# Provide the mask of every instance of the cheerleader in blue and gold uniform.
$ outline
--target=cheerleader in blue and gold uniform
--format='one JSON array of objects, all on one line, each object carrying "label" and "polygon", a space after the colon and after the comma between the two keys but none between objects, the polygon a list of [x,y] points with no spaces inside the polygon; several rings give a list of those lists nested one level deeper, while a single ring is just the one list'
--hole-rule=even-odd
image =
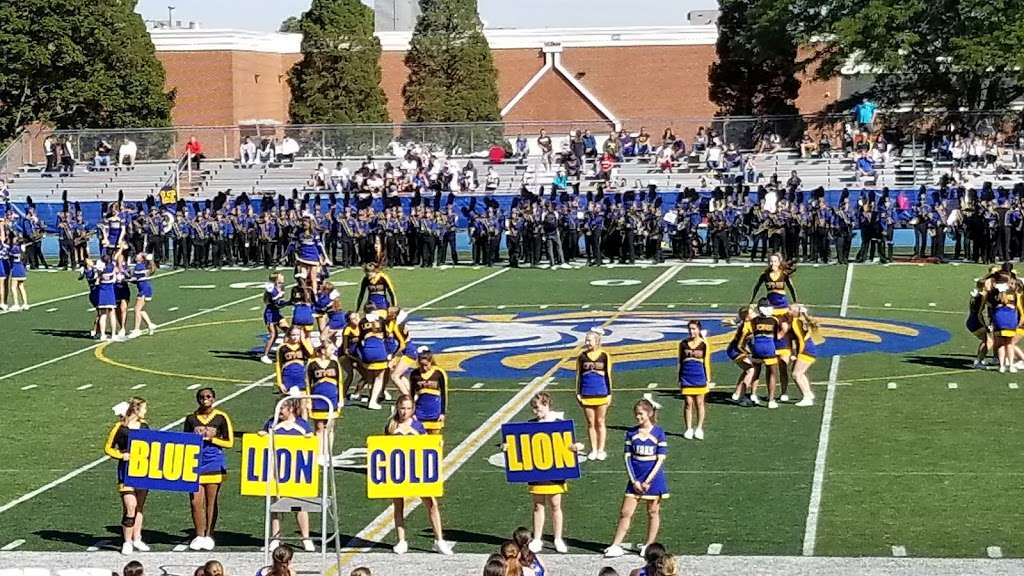
[{"label": "cheerleader in blue and gold uniform", "polygon": [[213,536],[218,514],[218,501],[220,489],[226,473],[226,463],[224,451],[234,445],[234,432],[232,423],[227,414],[215,407],[215,391],[210,388],[203,388],[196,392],[198,407],[196,411],[186,417],[183,428],[183,432],[200,434],[204,442],[199,457],[199,474],[200,490],[190,495],[191,510],[195,531],[195,538],[188,544],[191,550],[214,550],[215,544]]},{"label": "cheerleader in blue and gold uniform", "polygon": [[293,307],[292,323],[292,327],[298,327],[302,329],[306,335],[310,334],[316,326],[316,322],[314,316],[314,306],[315,294],[309,286],[300,279],[297,285],[292,288],[290,301]]},{"label": "cheerleader in blue and gold uniform", "polygon": [[119,215],[119,206],[117,202],[111,205],[107,216],[99,226],[102,254],[110,257],[112,261],[122,262],[123,249],[127,246],[125,228],[124,223]]},{"label": "cheerleader in blue and gold uniform", "polygon": [[129,401],[118,404],[114,409],[119,418],[108,435],[104,450],[107,456],[117,461],[117,490],[121,497],[123,512],[121,524],[124,541],[121,550],[123,554],[130,554],[134,551],[146,552],[150,549],[142,540],[143,515],[148,491],[144,489],[137,489],[125,485],[129,459],[129,431],[150,428],[146,422],[147,404],[143,398],[133,397]]},{"label": "cheerleader in blue and gold uniform", "polygon": [[361,377],[356,385],[354,375],[357,369],[361,370],[358,347],[359,335],[360,315],[356,312],[350,312],[345,315],[346,323],[338,338],[338,357],[343,370],[343,380],[346,385],[345,394],[349,395],[350,400],[354,403],[358,401],[361,390],[365,387],[366,381]]},{"label": "cheerleader in blue and gold uniform", "polygon": [[378,310],[371,304],[367,304],[365,312],[358,325],[358,350],[363,381],[372,384],[371,391],[367,405],[369,409],[378,410],[382,408],[379,402],[384,386],[384,378],[389,360],[386,341],[387,328],[385,315],[386,311]]},{"label": "cheerleader in blue and gold uniform", "polygon": [[660,513],[661,501],[670,497],[664,467],[667,456],[667,438],[663,430],[657,425],[656,410],[651,402],[645,399],[635,403],[634,414],[637,425],[630,428],[625,435],[625,462],[629,477],[617,527],[613,541],[605,551],[605,557],[618,557],[624,554],[621,544],[629,530],[632,518],[639,500],[647,500],[649,522],[645,543],[639,550],[642,557],[645,546],[656,541],[660,525]]},{"label": "cheerleader in blue and gold uniform", "polygon": [[[754,317],[753,306],[749,306],[738,310],[736,319],[732,320],[736,326],[736,330],[726,350],[727,357],[737,365],[741,371],[736,383],[734,392],[730,398],[735,402],[740,402],[743,406],[749,403],[748,395],[752,388],[753,379],[756,374],[756,369],[753,363],[750,352],[751,326],[750,320]],[[729,324],[729,319],[722,323]]]},{"label": "cheerleader in blue and gold uniform", "polygon": [[409,314],[393,306],[388,309],[388,318],[386,344],[388,352],[391,357],[388,367],[389,379],[395,386],[401,394],[410,394],[408,374],[417,366],[417,354],[415,344],[411,341],[407,323]]},{"label": "cheerleader in blue and gold uniform", "polygon": [[27,279],[28,273],[23,260],[24,250],[24,246],[18,239],[16,234],[12,234],[13,238],[8,246],[9,268],[9,291],[11,296],[12,304],[10,308],[11,311],[28,310],[29,306],[25,285]]},{"label": "cheerleader in blue and gold uniform", "polygon": [[814,338],[819,331],[817,322],[809,315],[805,307],[795,304],[790,307],[790,320],[789,324],[793,345],[792,376],[803,396],[796,406],[801,407],[813,406],[814,396],[807,375],[807,371],[816,360],[816,344]]},{"label": "cheerleader in blue and gold uniform", "polygon": [[9,270],[9,247],[7,240],[6,226],[3,225],[2,219],[0,219],[0,312],[5,312],[8,310],[7,299],[7,286]]},{"label": "cheerleader in blue and gold uniform", "polygon": [[758,301],[757,315],[751,319],[751,356],[757,372],[752,383],[751,398],[754,404],[758,404],[756,389],[761,368],[767,369],[768,392],[769,396],[768,408],[773,409],[778,407],[775,396],[778,374],[778,361],[776,343],[780,333],[780,321],[774,314],[774,310],[767,298]]},{"label": "cheerleader in blue and gold uniform", "polygon": [[977,350],[976,359],[972,366],[977,369],[985,369],[985,360],[989,352],[993,347],[993,338],[988,326],[984,324],[985,316],[983,312],[986,303],[985,284],[983,280],[976,281],[976,287],[971,291],[968,310],[968,314],[965,324],[967,330],[980,340]]},{"label": "cheerleader in blue and gold uniform", "polygon": [[91,337],[95,338],[99,330],[100,317],[103,312],[99,307],[99,296],[100,286],[99,282],[100,276],[100,271],[91,259],[86,258],[83,262],[79,280],[86,280],[89,290],[89,299],[90,305],[95,309],[95,315],[90,333]]},{"label": "cheerleader in blue and gold uniform", "polygon": [[421,422],[429,434],[440,434],[445,425],[448,400],[448,377],[446,371],[435,364],[433,354],[429,348],[421,347],[418,351],[417,366],[410,374],[410,391],[415,403],[416,415],[417,420]]},{"label": "cheerleader in blue and gold uniform", "polygon": [[379,310],[386,310],[391,307],[398,306],[398,302],[391,279],[386,273],[382,272],[376,264],[370,263],[364,266],[365,275],[361,284],[356,306],[357,309],[362,308],[365,296]]},{"label": "cheerleader in blue and gold uniform", "polygon": [[[704,440],[704,425],[706,412],[705,399],[711,379],[711,349],[703,334],[700,322],[692,319],[688,324],[688,338],[679,342],[679,368],[678,379],[681,392],[685,399],[684,420],[686,428],[683,438]],[[694,405],[696,405],[697,417],[697,427],[693,427],[693,417]]]},{"label": "cheerleader in blue and gold uniform", "polygon": [[152,255],[140,253],[136,255],[135,262],[132,269],[131,282],[135,283],[137,288],[137,294],[134,308],[135,316],[135,326],[131,333],[132,338],[141,335],[141,328],[143,321],[148,327],[148,332],[151,336],[155,330],[155,325],[144,308],[146,303],[154,297],[150,277],[157,269]]},{"label": "cheerleader in blue and gold uniform", "polygon": [[289,330],[286,338],[276,352],[276,381],[278,389],[282,394],[289,395],[298,392],[304,392],[306,388],[306,367],[307,363],[313,355],[313,350],[302,329],[293,325]]},{"label": "cheerleader in blue and gold uniform", "polygon": [[[411,436],[427,434],[427,430],[417,418],[413,400],[409,395],[402,395],[397,399],[394,412],[387,424],[384,431],[386,435]],[[428,511],[429,520],[435,537],[433,547],[434,551],[444,555],[452,555],[454,543],[444,540],[442,524],[438,499],[433,496],[421,499]],[[393,516],[396,534],[398,541],[393,547],[393,551],[397,554],[405,554],[408,550],[408,544],[406,538],[404,506],[406,501],[402,498],[394,498],[393,503]]]},{"label": "cheerleader in blue and gold uniform", "polygon": [[98,266],[99,276],[98,304],[96,308],[100,312],[99,321],[99,333],[101,341],[107,340],[107,329],[108,323],[110,328],[110,339],[116,338],[118,331],[117,316],[115,312],[116,305],[115,284],[120,273],[120,268],[111,256],[104,253]]},{"label": "cheerleader in blue and gold uniform", "polygon": [[759,277],[752,294],[751,303],[757,298],[762,284],[767,290],[766,297],[776,315],[785,314],[788,309],[789,303],[786,297],[786,291],[788,290],[794,302],[798,300],[792,280],[793,269],[786,264],[779,253],[773,253],[769,258],[769,266]]},{"label": "cheerleader in blue and gold uniform", "polygon": [[595,331],[590,331],[585,335],[584,350],[577,359],[576,374],[577,398],[584,412],[587,423],[588,435],[591,445],[591,450],[587,457],[589,461],[607,459],[606,444],[607,433],[606,416],[612,398],[612,361],[609,354],[601,348],[601,335]]},{"label": "cheerleader in blue and gold uniform", "polygon": [[[310,418],[314,421],[316,428],[316,433],[321,440],[321,445],[325,454],[330,455],[331,446],[333,442],[333,427],[335,419],[340,417],[342,408],[341,393],[343,389],[341,364],[333,355],[333,347],[324,342],[317,350],[316,357],[309,361],[306,367],[306,381],[305,394],[321,396],[327,399],[315,398],[311,400]],[[327,429],[327,442],[322,441]]]},{"label": "cheerleader in blue and gold uniform", "polygon": [[295,259],[298,267],[302,269],[314,294],[318,291],[319,278],[321,266],[329,266],[330,262],[325,251],[319,235],[316,230],[314,221],[312,217],[308,217],[303,220],[302,227],[294,241],[293,248],[295,252]]},{"label": "cheerleader in blue and gold uniform", "polygon": [[329,342],[333,339],[334,334],[344,329],[346,322],[345,318],[346,314],[342,307],[339,292],[331,281],[324,281],[320,286],[314,304],[314,311],[320,333],[320,342]]},{"label": "cheerleader in blue and gold uniform", "polygon": [[280,310],[289,303],[285,300],[284,281],[284,276],[280,274],[274,274],[269,277],[269,282],[265,285],[263,298],[265,305],[263,318],[268,334],[261,360],[264,364],[274,364],[269,355],[276,341],[279,327],[282,325],[283,317]]},{"label": "cheerleader in blue and gold uniform", "polygon": [[1020,297],[1016,289],[1016,280],[1008,275],[993,277],[992,288],[989,295],[989,302],[990,316],[996,353],[999,363],[999,370],[1002,374],[1007,371],[1017,372],[1014,360],[1014,342],[1021,319],[1020,308]]}]

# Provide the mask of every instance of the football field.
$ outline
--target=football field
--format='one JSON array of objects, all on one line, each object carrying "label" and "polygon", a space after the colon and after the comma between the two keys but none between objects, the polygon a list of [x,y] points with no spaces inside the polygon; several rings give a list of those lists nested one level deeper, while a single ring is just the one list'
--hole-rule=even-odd
[{"label": "football field", "polygon": [[[969,290],[985,268],[972,265],[922,266],[913,265],[799,266],[794,280],[800,299],[820,321],[823,340],[810,375],[818,398],[814,407],[743,408],[727,400],[739,373],[723,353],[733,330],[722,322],[747,303],[762,265],[666,265],[543,270],[459,267],[442,270],[391,269],[401,306],[413,311],[412,340],[432,347],[451,378],[445,445],[443,516],[447,539],[457,542],[457,552],[491,552],[518,525],[529,526],[531,505],[524,486],[506,484],[504,473],[490,458],[500,451],[497,433],[502,422],[528,419],[530,396],[546,389],[585,441],[584,419],[574,397],[573,361],[586,330],[601,326],[616,368],[607,462],[586,462],[565,499],[566,535],[571,552],[593,554],[609,545],[627,477],[617,450],[624,430],[632,424],[632,404],[646,394],[662,406],[658,419],[669,435],[668,480],[673,496],[663,506],[660,540],[672,551],[687,554],[948,557],[1024,556],[1021,453],[1023,393],[1015,375],[970,369],[977,341],[963,326]],[[194,408],[194,389],[212,385],[239,434],[259,429],[279,397],[255,350],[262,346],[262,270],[162,272],[154,282],[156,298],[147,309],[161,327],[155,335],[103,345],[88,338],[91,311],[83,286],[72,272],[34,273],[28,278],[32,310],[0,315],[0,384],[5,402],[0,491],[0,547],[52,551],[112,549],[120,543],[120,507],[114,487],[114,463],[103,457],[103,444],[114,419],[111,406],[135,394],[147,398],[150,427],[176,429]],[[354,548],[389,551],[394,539],[388,502],[366,500],[364,437],[381,432],[389,413],[350,405],[338,425],[335,445],[342,539]],[[686,441],[682,435],[682,400],[676,388],[676,347],[690,319],[702,319],[715,352],[706,441]],[[253,550],[262,545],[264,499],[239,496],[239,440],[235,443],[221,500],[217,537],[218,550]],[[191,539],[191,522],[185,495],[153,492],[147,505],[146,540],[155,550],[170,551]],[[411,549],[428,551],[432,539],[424,512],[416,508],[408,520]],[[348,306],[355,304],[360,271],[346,270],[332,274]],[[641,509],[626,542],[639,542],[647,524]]]}]

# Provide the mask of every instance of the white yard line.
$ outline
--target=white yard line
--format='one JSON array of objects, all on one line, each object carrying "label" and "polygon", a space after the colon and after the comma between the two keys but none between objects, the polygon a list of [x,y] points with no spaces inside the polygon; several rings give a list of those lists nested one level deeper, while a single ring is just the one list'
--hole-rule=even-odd
[{"label": "white yard line", "polygon": [[[31,302],[32,307],[30,310],[53,303],[64,301],[89,295],[89,291],[85,291],[38,302]],[[184,270],[175,270],[169,272],[155,275],[150,278],[154,280],[181,273]]]},{"label": "white yard line", "polygon": [[[445,457],[442,468],[445,482],[500,430],[501,425],[507,422],[522,410],[529,402],[532,397],[550,384],[560,365],[574,355],[571,351],[569,356],[559,361],[545,374],[534,379],[528,383],[481,425],[477,428],[449,453]],[[365,547],[355,549],[355,542],[361,541],[370,542],[379,541],[393,530],[393,507],[388,505],[372,522],[359,532],[347,546],[348,550],[342,557],[341,561],[331,572],[337,574],[341,574],[341,569],[353,560],[356,554],[370,550]],[[634,310],[659,289],[675,277],[682,268],[682,265],[673,265],[639,292],[618,308],[618,314],[612,316],[605,324],[609,324],[622,313]],[[404,511],[406,516],[419,506],[422,500],[416,499],[406,503]]]},{"label": "white yard line", "polygon": [[[828,384],[826,390],[814,469],[812,486],[805,526],[802,554],[806,556],[813,556],[815,552],[824,481],[836,391],[836,386],[840,361],[840,356],[832,355]],[[848,263],[839,315],[846,318],[848,311],[853,275],[854,265]]]},{"label": "white yard line", "polygon": [[2,547],[0,547],[0,551],[10,551],[14,550],[19,547],[25,543],[25,539],[17,539],[10,542]]},{"label": "white yard line", "polygon": [[[15,507],[55,488],[96,467],[108,461],[108,457],[104,456],[73,470],[62,476],[5,504],[0,507],[0,514]],[[444,294],[410,310],[415,311],[462,292],[471,287],[475,286],[508,270],[506,267],[489,275]],[[245,386],[218,400],[215,404],[220,405],[264,384],[274,378],[276,374],[271,374]],[[262,294],[257,294],[224,305],[213,310],[226,307],[255,298],[262,298]],[[164,426],[161,430],[168,430],[184,423],[184,417]],[[164,326],[198,316],[203,313],[197,313],[160,325]],[[13,373],[0,378],[0,380],[17,375]],[[188,387],[191,389],[198,384]],[[88,349],[96,348],[93,346]]]}]

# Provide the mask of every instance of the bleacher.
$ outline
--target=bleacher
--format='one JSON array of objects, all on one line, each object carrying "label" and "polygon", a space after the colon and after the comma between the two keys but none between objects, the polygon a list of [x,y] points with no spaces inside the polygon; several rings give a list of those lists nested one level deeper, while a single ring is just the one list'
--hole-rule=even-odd
[{"label": "bleacher", "polygon": [[134,166],[125,167],[115,166],[105,169],[91,170],[91,164],[79,163],[73,172],[45,172],[41,166],[25,166],[7,177],[13,200],[21,201],[29,195],[36,203],[60,202],[65,190],[69,201],[108,201],[116,199],[119,191],[123,191],[125,200],[133,201],[142,200],[149,195],[156,195],[173,174],[174,162],[139,162]]}]

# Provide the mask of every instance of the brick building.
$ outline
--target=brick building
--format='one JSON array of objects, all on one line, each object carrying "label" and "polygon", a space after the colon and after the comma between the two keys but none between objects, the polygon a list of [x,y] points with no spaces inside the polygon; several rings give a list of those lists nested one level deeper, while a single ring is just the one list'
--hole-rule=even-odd
[{"label": "brick building", "polygon": [[[486,31],[498,72],[498,89],[503,118],[509,123],[571,121],[597,126],[647,127],[654,134],[670,124],[682,135],[713,116],[717,108],[708,100],[708,68],[714,60],[717,29],[713,24],[654,27],[543,29],[498,29]],[[300,35],[211,29],[159,29],[150,31],[158,54],[167,72],[167,87],[178,91],[173,123],[179,126],[227,126],[287,123],[288,97],[287,72],[299,58]],[[401,90],[408,72],[403,62],[412,32],[378,32],[382,45],[382,86],[387,96],[390,115],[395,123],[403,120]],[[797,104],[803,113],[815,112],[841,95],[841,81],[837,79],[826,82],[804,81]]]}]

